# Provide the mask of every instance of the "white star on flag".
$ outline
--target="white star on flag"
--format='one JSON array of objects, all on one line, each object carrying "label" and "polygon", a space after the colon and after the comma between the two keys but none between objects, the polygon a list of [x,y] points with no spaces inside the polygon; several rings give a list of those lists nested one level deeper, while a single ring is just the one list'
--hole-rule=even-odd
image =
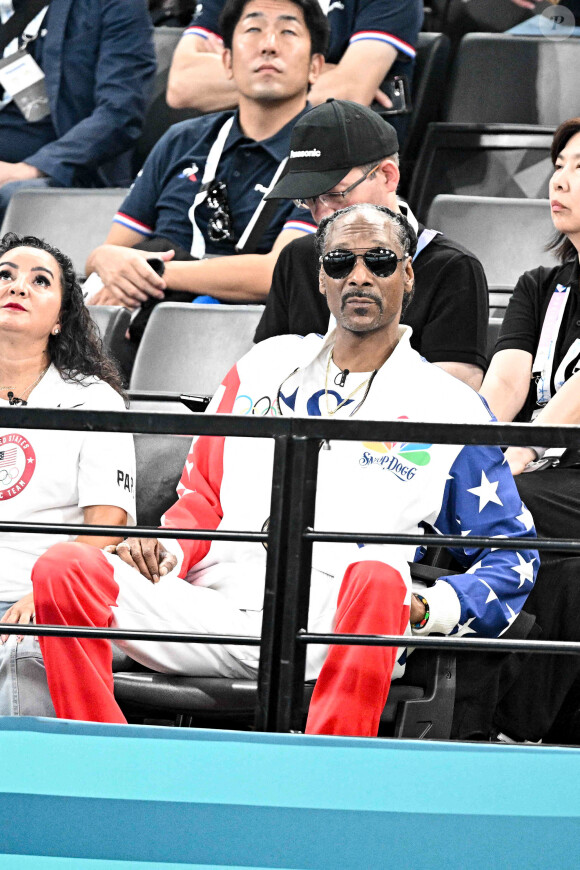
[{"label": "white star on flag", "polygon": [[476,617],[472,617],[463,625],[459,624],[458,629],[457,636],[463,636],[470,633],[476,633],[476,631],[470,627],[471,623],[475,620]]},{"label": "white star on flag", "polygon": [[533,518],[531,512],[527,508],[522,501],[522,513],[515,518],[522,523],[527,531],[528,531],[533,527],[534,523]]},{"label": "white star on flag", "polygon": [[489,592],[488,596],[486,600],[486,605],[492,601],[497,599],[498,597],[497,595],[490,585],[484,580],[480,578],[480,582],[488,588]]},{"label": "white star on flag", "polygon": [[515,552],[519,561],[519,565],[515,566],[511,566],[511,569],[515,571],[520,577],[520,582],[518,588],[522,586],[526,580],[533,584],[533,563],[535,559],[534,557],[529,563],[524,560],[519,552]]},{"label": "white star on flag", "polygon": [[510,614],[510,618],[508,620],[508,629],[517,617],[517,615],[509,605],[510,604],[506,604],[507,610],[508,610]]},{"label": "white star on flag", "polygon": [[481,568],[482,568],[482,561],[479,561],[471,566],[465,573],[468,574],[472,574],[474,573]]},{"label": "white star on flag", "polygon": [[500,481],[490,482],[486,476],[484,471],[482,470],[480,486],[467,490],[467,492],[471,493],[479,498],[479,514],[484,509],[489,502],[493,502],[503,507],[503,504],[496,492]]},{"label": "white star on flag", "polygon": [[[504,539],[508,537],[507,535],[495,535],[491,537],[498,538],[504,538]],[[490,552],[498,552],[496,551],[500,548],[492,548],[494,547],[490,548]]]}]

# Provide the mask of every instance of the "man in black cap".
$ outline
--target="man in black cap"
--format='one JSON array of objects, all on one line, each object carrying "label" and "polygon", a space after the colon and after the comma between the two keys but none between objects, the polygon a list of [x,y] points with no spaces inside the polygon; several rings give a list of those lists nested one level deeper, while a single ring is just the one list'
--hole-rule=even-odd
[{"label": "man in black cap", "polygon": [[[311,212],[317,224],[325,217],[346,206],[364,202],[385,206],[406,216],[420,237],[412,268],[415,273],[415,293],[402,319],[413,329],[411,343],[423,356],[476,389],[480,386],[486,365],[486,343],[488,312],[488,288],[482,265],[473,254],[436,231],[418,224],[407,205],[398,199],[396,193],[399,180],[397,135],[393,127],[370,109],[349,101],[331,100],[313,109],[297,122],[292,133],[288,171],[274,187],[268,197],[290,199]],[[255,342],[281,334],[327,333],[329,321],[328,307],[318,288],[319,266],[312,234],[288,244],[278,259],[264,314],[256,331]]]}]

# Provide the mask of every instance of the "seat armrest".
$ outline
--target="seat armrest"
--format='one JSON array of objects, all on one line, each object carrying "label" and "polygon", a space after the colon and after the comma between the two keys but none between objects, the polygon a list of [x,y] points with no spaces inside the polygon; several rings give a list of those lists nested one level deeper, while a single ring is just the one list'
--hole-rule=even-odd
[{"label": "seat armrest", "polygon": [[424,564],[420,562],[409,563],[411,576],[411,579],[423,582],[429,586],[433,585],[438,578],[443,576],[456,574],[457,572],[452,570],[432,565]]}]

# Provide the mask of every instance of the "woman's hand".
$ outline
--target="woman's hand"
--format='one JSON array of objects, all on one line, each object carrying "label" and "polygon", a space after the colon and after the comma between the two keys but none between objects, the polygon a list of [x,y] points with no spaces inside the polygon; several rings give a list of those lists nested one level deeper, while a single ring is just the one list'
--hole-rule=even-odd
[{"label": "woman's hand", "polygon": [[515,476],[523,472],[527,465],[532,462],[536,461],[537,456],[533,448],[523,447],[509,447],[504,454],[507,461],[510,467],[511,472]]},{"label": "woman's hand", "polygon": [[[15,603],[7,610],[0,620],[0,623],[14,623],[27,624],[34,623],[35,619],[33,592],[30,592]],[[11,635],[3,634],[0,638],[1,643],[4,644]],[[23,635],[17,635],[17,642],[20,643],[23,639]]]},{"label": "woman's hand", "polygon": [[116,545],[111,545],[104,548],[106,552],[113,553],[117,555],[126,563],[137,570],[145,577],[153,583],[157,583],[161,577],[169,573],[177,565],[177,557],[164,549],[162,545],[157,539],[139,538],[129,538]]}]

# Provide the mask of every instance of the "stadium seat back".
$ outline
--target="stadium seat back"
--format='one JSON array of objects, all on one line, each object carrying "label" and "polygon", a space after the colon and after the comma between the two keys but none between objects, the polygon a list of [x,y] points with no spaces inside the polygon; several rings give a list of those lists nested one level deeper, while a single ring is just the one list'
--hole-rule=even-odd
[{"label": "stadium seat back", "polygon": [[540,265],[553,266],[558,262],[553,254],[545,251],[545,245],[555,230],[550,218],[549,200],[447,195],[438,195],[433,202],[428,212],[427,225],[441,231],[473,252],[482,262],[490,288],[509,286],[513,288],[521,274]]},{"label": "stadium seat back", "polygon": [[88,306],[88,310],[99,331],[102,340],[105,353],[118,360],[125,338],[125,334],[130,322],[130,310],[115,306]]},{"label": "stadium seat back", "polygon": [[194,109],[174,109],[168,106],[166,99],[166,93],[169,70],[175,49],[183,33],[183,28],[177,27],[155,27],[153,37],[157,67],[152,94],[148,105],[141,135],[136,145],[133,160],[134,174],[138,172],[149,153],[156,143],[172,124],[198,116],[200,112]]},{"label": "stadium seat back", "polygon": [[441,33],[426,33],[420,32],[418,40],[412,92],[413,111],[411,115],[404,145],[401,156],[401,184],[404,189],[410,177],[413,165],[419,151],[428,124],[440,119],[440,115],[449,61],[450,41],[446,35]]},{"label": "stadium seat back", "polygon": [[191,446],[192,438],[185,436],[149,434],[138,433],[134,435],[137,475],[136,501],[137,521],[139,525],[159,526],[164,512],[177,500],[176,489],[188,454]]},{"label": "stadium seat back", "polygon": [[550,155],[550,150],[554,129],[549,127],[506,125],[465,125],[442,123],[429,124],[414,170],[408,193],[408,200],[418,219],[425,222],[430,204],[437,194],[453,194],[521,198],[548,198],[548,183],[553,171]]},{"label": "stadium seat back", "polygon": [[68,255],[71,259],[77,275],[84,276],[86,259],[93,249],[103,243],[108,233],[114,216],[128,192],[125,188],[91,189],[49,189],[21,190],[13,195],[7,208],[0,233],[4,234],[9,231],[22,235],[32,235],[42,238]]},{"label": "stadium seat back", "polygon": [[503,315],[490,315],[488,320],[487,339],[487,354],[488,360],[491,360],[494,353],[496,343],[499,337],[500,332],[503,319]]},{"label": "stadium seat back", "polygon": [[536,37],[504,34],[470,33],[460,43],[450,81],[449,95],[444,117],[448,122],[481,124],[490,123],[557,125],[567,118],[577,116],[579,112],[580,76],[580,41],[576,39],[552,40],[540,35]]},{"label": "stadium seat back", "polygon": [[167,302],[156,306],[147,325],[135,360],[130,385],[131,390],[155,391],[176,393],[213,394],[232,365],[252,347],[254,333],[264,308],[257,305],[203,305]]}]

